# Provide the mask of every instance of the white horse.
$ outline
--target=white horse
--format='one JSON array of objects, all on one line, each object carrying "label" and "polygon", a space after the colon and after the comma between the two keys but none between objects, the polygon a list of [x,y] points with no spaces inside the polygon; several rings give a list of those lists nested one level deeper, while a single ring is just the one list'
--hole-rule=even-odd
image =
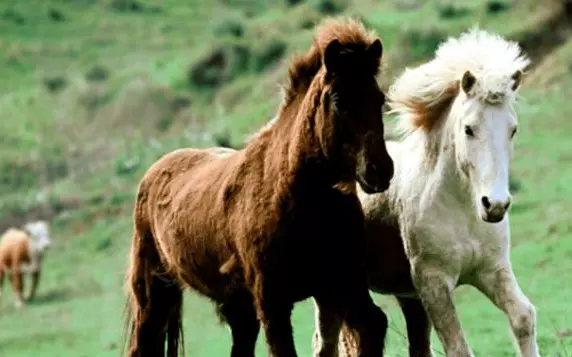
[{"label": "white horse", "polygon": [[[388,281],[410,281],[414,297],[420,299],[435,329],[448,357],[464,357],[473,356],[462,329],[452,298],[453,290],[461,284],[469,284],[477,288],[508,316],[521,357],[538,357],[535,308],[519,287],[512,269],[509,255],[510,237],[508,210],[511,202],[509,190],[509,166],[513,148],[513,138],[517,130],[517,118],[514,107],[523,72],[530,62],[517,44],[482,30],[474,29],[441,44],[432,60],[415,68],[405,70],[389,90],[389,106],[398,116],[398,126],[406,136],[399,142],[388,142],[388,149],[395,163],[395,173],[390,189],[384,193],[373,195],[360,194],[366,217],[370,247],[391,246],[390,228],[394,226],[395,236],[400,233],[409,267],[398,272],[387,267],[388,256],[395,253],[384,251],[373,252],[369,264],[372,290],[404,296],[403,291],[397,291]],[[331,336],[337,331],[336,322],[325,310],[316,305],[315,354],[321,356],[336,355],[337,336]],[[407,321],[411,352],[413,322]],[[378,224],[367,223],[376,219]]]}]

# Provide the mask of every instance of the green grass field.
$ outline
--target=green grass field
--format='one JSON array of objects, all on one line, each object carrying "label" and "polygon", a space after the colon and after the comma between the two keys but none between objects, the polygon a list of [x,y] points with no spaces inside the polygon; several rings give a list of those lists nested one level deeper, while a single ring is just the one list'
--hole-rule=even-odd
[{"label": "green grass field", "polygon": [[[236,145],[273,115],[280,100],[278,87],[285,75],[284,63],[293,52],[307,49],[311,41],[311,24],[327,14],[358,15],[383,38],[385,50],[385,71],[380,81],[386,86],[407,66],[427,59],[440,41],[476,24],[522,41],[535,63],[527,78],[518,107],[520,125],[512,172],[517,185],[511,216],[513,266],[522,287],[537,307],[539,343],[543,357],[572,357],[572,146],[572,105],[572,38],[569,26],[555,15],[560,11],[555,0],[500,1],[498,13],[487,9],[494,1],[458,1],[451,5],[443,1],[307,0],[220,0],[154,1],[100,0],[3,0],[0,5],[0,224],[2,228],[40,215],[51,218],[55,243],[47,258],[37,300],[19,312],[13,308],[11,287],[5,283],[0,314],[0,357],[96,357],[118,356],[121,346],[124,271],[131,234],[130,214],[137,181],[146,168],[161,154],[179,146],[208,146],[227,139]],[[477,356],[514,356],[507,319],[484,297],[471,288],[458,288],[456,298],[464,329]],[[185,299],[184,321],[187,356],[208,357],[229,355],[230,333],[216,319],[212,306],[204,299],[189,292]],[[407,356],[404,322],[396,303],[390,297],[376,296],[376,301],[390,316],[387,357]],[[299,356],[311,356],[312,304],[308,300],[296,306],[293,319]],[[205,59],[219,52],[225,59],[225,68],[205,67]],[[258,354],[267,355],[261,334]],[[442,355],[440,342],[433,336],[437,355]],[[200,78],[192,77],[195,69],[206,75]]]}]

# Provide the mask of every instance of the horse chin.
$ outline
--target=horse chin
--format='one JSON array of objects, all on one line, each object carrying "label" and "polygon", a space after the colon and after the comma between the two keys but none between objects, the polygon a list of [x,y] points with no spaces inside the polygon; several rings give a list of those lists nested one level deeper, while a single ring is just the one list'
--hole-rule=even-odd
[{"label": "horse chin", "polygon": [[370,194],[381,193],[385,191],[389,188],[389,181],[386,183],[373,185],[367,182],[368,181],[362,178],[362,177],[358,175],[357,180],[360,186],[365,193]]}]

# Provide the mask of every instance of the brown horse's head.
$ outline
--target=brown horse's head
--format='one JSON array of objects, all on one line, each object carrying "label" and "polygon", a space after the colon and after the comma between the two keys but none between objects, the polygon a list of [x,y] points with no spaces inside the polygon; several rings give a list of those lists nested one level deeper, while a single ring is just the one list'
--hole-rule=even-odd
[{"label": "brown horse's head", "polygon": [[[348,21],[331,20],[323,25],[316,38],[316,44],[322,49],[323,71],[322,76],[316,76],[315,81],[321,81],[322,92],[315,120],[315,127],[324,155],[331,163],[334,170],[338,170],[342,180],[356,178],[363,190],[368,193],[382,192],[388,188],[394,169],[392,160],[387,152],[383,136],[382,107],[386,98],[377,83],[376,78],[379,68],[383,49],[381,41],[372,33],[368,33],[361,23],[352,20]],[[357,177],[347,177],[350,172],[357,173]]]}]

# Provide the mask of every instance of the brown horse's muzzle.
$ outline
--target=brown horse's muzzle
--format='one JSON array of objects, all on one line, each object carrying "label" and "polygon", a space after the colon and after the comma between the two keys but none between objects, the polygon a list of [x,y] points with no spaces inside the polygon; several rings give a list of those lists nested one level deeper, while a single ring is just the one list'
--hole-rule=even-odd
[{"label": "brown horse's muzzle", "polygon": [[364,191],[370,194],[383,192],[389,188],[391,180],[394,174],[394,164],[392,159],[388,152],[384,141],[379,139],[383,137],[383,135],[373,131],[364,137],[363,145],[357,159],[357,180]]},{"label": "brown horse's muzzle", "polygon": [[364,192],[371,194],[384,192],[389,188],[391,180],[394,174],[394,165],[392,159],[387,155],[387,159],[383,161],[381,165],[371,162],[364,165],[362,170],[358,170],[357,176],[357,180]]}]

